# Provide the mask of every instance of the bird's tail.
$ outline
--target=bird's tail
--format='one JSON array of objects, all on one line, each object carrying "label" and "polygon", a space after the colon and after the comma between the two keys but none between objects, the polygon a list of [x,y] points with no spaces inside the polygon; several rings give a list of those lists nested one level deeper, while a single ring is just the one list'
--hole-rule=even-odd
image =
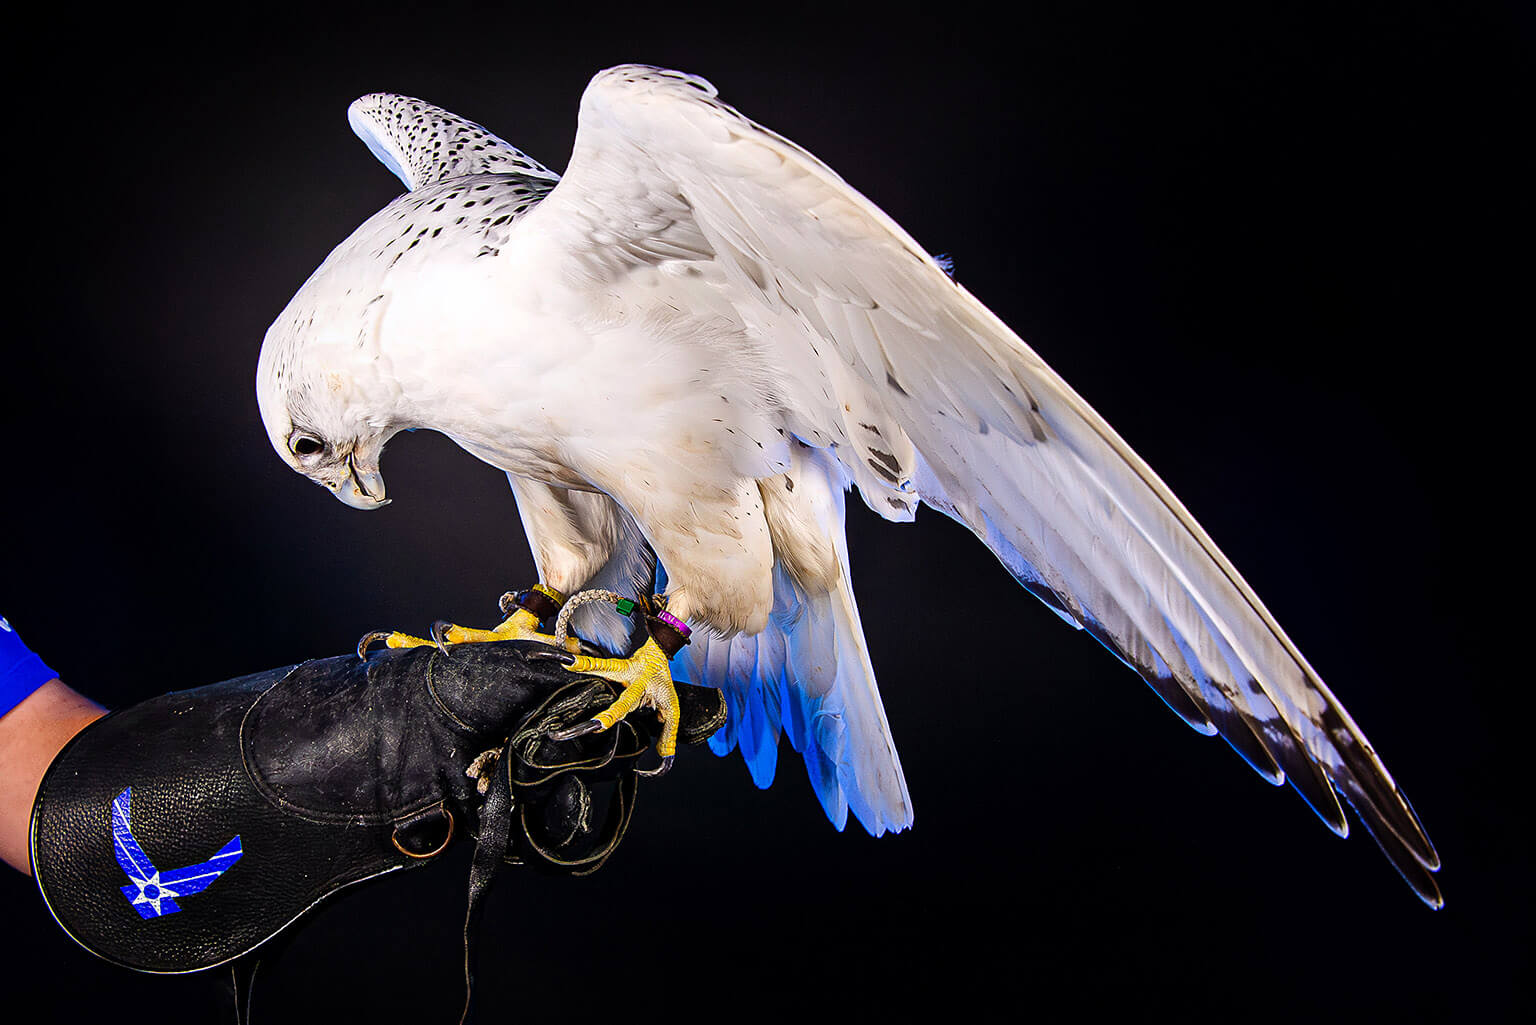
[{"label": "bird's tail", "polygon": [[913,822],[912,804],[875,680],[851,586],[843,521],[845,476],[839,465],[819,453],[803,448],[791,470],[795,508],[812,515],[799,517],[801,527],[813,527],[829,556],[835,552],[818,584],[795,570],[796,559],[781,548],[791,541],[775,536],[774,605],[768,626],[758,634],[723,637],[704,628],[696,629],[693,642],[673,663],[677,678],[722,688],[730,709],[728,724],[710,740],[713,751],[722,756],[739,747],[756,786],[767,788],[774,778],[781,731],[804,760],[810,781],[830,820],[841,831],[850,811],[875,836],[908,828]]}]

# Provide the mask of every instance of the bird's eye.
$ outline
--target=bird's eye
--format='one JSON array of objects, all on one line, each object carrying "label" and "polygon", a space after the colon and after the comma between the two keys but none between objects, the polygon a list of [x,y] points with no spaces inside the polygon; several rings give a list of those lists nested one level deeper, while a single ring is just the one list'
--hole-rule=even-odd
[{"label": "bird's eye", "polygon": [[325,445],[317,439],[307,435],[302,435],[293,440],[291,446],[296,455],[306,457],[318,454],[323,451]]}]

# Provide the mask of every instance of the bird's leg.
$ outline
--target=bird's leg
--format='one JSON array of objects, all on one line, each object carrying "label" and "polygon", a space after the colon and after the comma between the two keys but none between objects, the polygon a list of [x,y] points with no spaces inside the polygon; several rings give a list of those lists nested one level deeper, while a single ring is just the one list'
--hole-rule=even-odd
[{"label": "bird's leg", "polygon": [[[504,620],[490,631],[443,623],[441,629],[434,628],[434,637],[440,636],[444,642],[450,644],[515,640],[536,640],[551,644],[557,644],[553,635],[541,631],[539,627],[546,620],[552,621],[557,617],[566,600],[563,594],[548,585],[540,583],[525,591],[504,593],[499,601]],[[572,652],[579,651],[579,642],[570,637],[563,646]]]},{"label": "bird's leg", "polygon": [[649,637],[628,659],[597,658],[581,655],[537,654],[533,657],[557,658],[573,672],[610,680],[623,686],[621,694],[611,705],[590,719],[570,729],[551,734],[554,740],[564,740],[609,729],[636,709],[646,707],[654,709],[662,721],[662,732],[656,746],[662,762],[657,769],[642,772],[643,776],[659,776],[669,770],[675,758],[679,729],[680,705],[669,664],[670,658],[689,642],[689,627],[661,606],[663,599],[656,597],[652,603],[653,613],[646,615]]},{"label": "bird's leg", "polygon": [[441,648],[451,644],[521,640],[535,640],[562,647],[571,652],[579,652],[579,641],[573,637],[567,639],[563,645],[557,645],[554,637],[540,630],[541,623],[556,617],[565,601],[564,596],[552,587],[541,583],[525,591],[505,593],[499,601],[504,618],[500,624],[488,630],[464,627],[440,621],[433,625],[430,640],[396,631],[376,631],[363,636],[358,645],[358,657],[365,657],[367,649],[373,644],[382,641],[388,648],[404,648],[434,645]]}]

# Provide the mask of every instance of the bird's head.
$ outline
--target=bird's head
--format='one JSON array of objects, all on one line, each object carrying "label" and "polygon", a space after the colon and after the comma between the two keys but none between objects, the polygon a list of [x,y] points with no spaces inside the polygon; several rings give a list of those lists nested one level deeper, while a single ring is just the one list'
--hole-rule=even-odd
[{"label": "bird's head", "polygon": [[258,404],[270,443],[289,466],[331,492],[348,507],[365,510],[377,509],[389,503],[379,465],[384,446],[400,427],[367,415],[370,407],[352,375],[311,360],[291,360],[294,348],[275,342],[270,332],[258,366],[257,385]]}]

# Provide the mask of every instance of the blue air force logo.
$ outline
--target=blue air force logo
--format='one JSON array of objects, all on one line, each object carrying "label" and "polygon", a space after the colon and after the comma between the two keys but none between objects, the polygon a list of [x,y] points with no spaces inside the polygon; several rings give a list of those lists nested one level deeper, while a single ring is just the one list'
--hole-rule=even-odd
[{"label": "blue air force logo", "polygon": [[237,835],[207,861],[163,872],[155,866],[133,835],[129,819],[131,787],[121,792],[112,802],[112,825],[116,860],[133,884],[119,888],[141,918],[148,919],[181,911],[175,900],[202,892],[242,857],[241,837]]}]

